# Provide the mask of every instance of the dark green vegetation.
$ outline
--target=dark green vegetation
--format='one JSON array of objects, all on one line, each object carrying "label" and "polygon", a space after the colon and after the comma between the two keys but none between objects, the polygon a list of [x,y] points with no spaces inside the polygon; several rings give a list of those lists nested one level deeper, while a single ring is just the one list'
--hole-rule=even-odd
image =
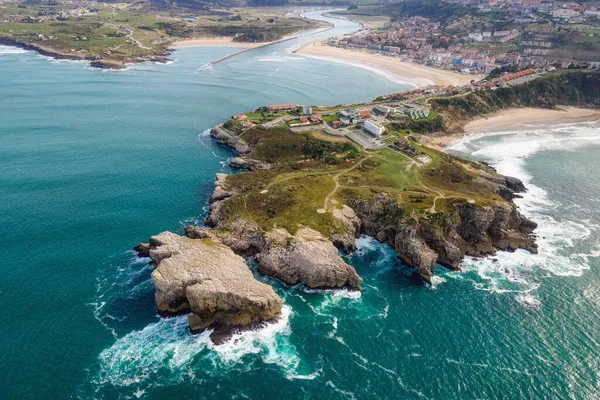
[{"label": "dark green vegetation", "polygon": [[436,112],[432,112],[428,117],[415,120],[411,118],[404,117],[393,123],[389,126],[393,130],[408,133],[421,133],[421,134],[438,132],[443,130],[444,126],[442,116]]}]

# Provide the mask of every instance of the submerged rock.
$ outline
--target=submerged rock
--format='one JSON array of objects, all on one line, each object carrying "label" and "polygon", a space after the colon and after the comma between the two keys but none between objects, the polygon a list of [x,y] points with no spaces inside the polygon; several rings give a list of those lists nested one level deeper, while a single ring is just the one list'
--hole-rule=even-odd
[{"label": "submerged rock", "polygon": [[233,253],[231,249],[209,238],[203,239],[192,239],[169,232],[164,232],[151,238],[151,246],[150,255],[156,266],[152,274],[152,280],[156,290],[155,299],[160,315],[172,315],[193,312],[189,319],[191,332],[199,332],[210,327],[216,328],[215,332],[221,337],[223,333],[239,328],[247,328],[263,322],[275,319],[280,316],[282,303],[272,287],[256,280],[246,264],[243,258]]}]

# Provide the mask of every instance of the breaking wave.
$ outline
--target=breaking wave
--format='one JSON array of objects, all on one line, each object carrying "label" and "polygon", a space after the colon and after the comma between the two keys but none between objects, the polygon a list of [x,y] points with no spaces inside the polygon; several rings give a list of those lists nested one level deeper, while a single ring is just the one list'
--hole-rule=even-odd
[{"label": "breaking wave", "polygon": [[20,54],[27,53],[27,50],[11,46],[0,45],[0,55],[7,54]]},{"label": "breaking wave", "polygon": [[146,390],[156,385],[170,385],[186,381],[199,382],[208,377],[223,373],[223,369],[237,368],[248,369],[257,361],[279,366],[287,379],[314,379],[320,374],[320,370],[312,371],[303,365],[294,345],[288,340],[291,333],[290,322],[292,311],[290,306],[284,305],[281,318],[273,323],[265,323],[260,329],[236,333],[224,344],[214,345],[210,339],[211,329],[197,335],[190,334],[186,315],[169,318],[161,318],[140,330],[136,330],[117,339],[114,344],[101,352],[99,356],[99,369],[92,381],[99,389],[108,385],[129,389],[135,391]]},{"label": "breaking wave", "polygon": [[538,288],[544,278],[552,276],[579,276],[590,267],[589,258],[599,256],[593,251],[579,251],[581,246],[598,227],[578,220],[568,220],[567,206],[549,196],[548,192],[535,184],[535,180],[527,170],[529,159],[540,152],[551,151],[573,151],[600,142],[600,126],[595,122],[563,124],[533,129],[508,131],[474,135],[455,142],[448,148],[452,152],[465,154],[469,157],[489,162],[502,174],[519,178],[523,181],[528,190],[515,200],[521,213],[539,224],[536,231],[539,254],[533,255],[521,249],[512,253],[500,252],[495,256],[479,259],[467,257],[463,263],[463,274],[451,272],[444,275],[457,279],[471,279],[475,288],[500,293],[515,293],[516,301],[527,307],[538,307],[541,303],[533,292]]}]

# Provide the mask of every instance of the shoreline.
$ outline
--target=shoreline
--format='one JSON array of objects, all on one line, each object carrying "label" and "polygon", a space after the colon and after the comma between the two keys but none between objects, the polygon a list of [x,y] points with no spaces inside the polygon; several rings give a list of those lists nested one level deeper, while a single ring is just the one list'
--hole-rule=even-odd
[{"label": "shoreline", "polygon": [[211,36],[199,37],[191,39],[178,40],[171,43],[169,47],[171,49],[176,49],[190,47],[212,47],[217,46],[228,47],[237,47],[249,49],[270,45],[298,38],[297,34],[303,31],[299,30],[287,35],[282,36],[280,39],[267,42],[235,42],[233,36]]},{"label": "shoreline", "polygon": [[261,46],[267,44],[276,43],[274,42],[234,42],[232,37],[216,37],[201,37],[192,39],[188,39],[176,41],[171,44],[170,48],[175,49],[194,47],[232,47],[247,48],[249,49]]},{"label": "shoreline", "polygon": [[460,134],[449,134],[431,135],[423,136],[424,140],[423,144],[438,150],[443,151],[453,143],[475,134],[490,133],[513,130],[523,130],[531,127],[531,125],[538,126],[595,121],[600,120],[600,110],[587,108],[569,107],[559,107],[555,109],[547,109],[526,107],[528,108],[516,108],[504,110],[485,117],[479,117],[468,122],[464,127],[464,132]]},{"label": "shoreline", "polygon": [[140,56],[130,60],[125,60],[99,59],[89,55],[73,54],[64,53],[59,51],[33,44],[24,42],[11,37],[0,37],[0,45],[9,46],[29,51],[33,51],[39,55],[58,60],[85,61],[89,62],[92,67],[103,69],[121,70],[127,68],[127,64],[136,64],[146,62],[153,62],[166,63],[171,60],[165,57],[171,53],[169,52],[157,53],[151,56],[144,57]]},{"label": "shoreline", "polygon": [[296,53],[302,55],[324,60],[348,64],[364,68],[377,70],[384,74],[388,74],[401,81],[420,87],[431,85],[450,85],[459,86],[470,83],[471,80],[477,80],[481,78],[476,75],[467,75],[445,70],[399,60],[392,57],[384,56],[364,51],[355,51],[331,46],[323,45],[319,41],[315,41],[304,44]]},{"label": "shoreline", "polygon": [[[172,50],[176,50],[180,48],[191,47],[202,47],[223,46],[238,47],[238,50],[235,51],[210,62],[213,65],[219,63],[237,55],[256,49],[292,40],[297,38],[296,33],[288,35],[276,41],[268,42],[262,42],[254,43],[248,42],[234,42],[232,37],[222,38],[217,37],[213,38],[194,39],[178,42],[177,42]],[[238,43],[242,43],[242,46],[238,46]]]}]

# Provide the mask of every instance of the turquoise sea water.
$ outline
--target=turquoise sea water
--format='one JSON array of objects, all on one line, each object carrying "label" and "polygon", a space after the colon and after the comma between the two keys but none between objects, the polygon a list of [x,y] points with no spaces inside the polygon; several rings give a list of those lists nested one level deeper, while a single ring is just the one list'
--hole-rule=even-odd
[{"label": "turquoise sea water", "polygon": [[441,399],[464,398],[512,399],[516,398],[595,399],[599,388],[600,293],[598,208],[600,173],[594,165],[600,153],[600,126],[592,123],[527,129],[457,142],[451,151],[496,163],[500,171],[521,177],[531,188],[519,205],[540,224],[540,255],[531,256],[521,252],[500,255],[497,260],[466,260],[463,274],[440,270],[435,289],[426,288],[403,267],[390,249],[366,237],[359,240],[360,250],[348,258],[365,281],[362,294],[291,289],[264,277],[285,300],[284,319],[260,331],[245,333],[226,345],[214,347],[205,335],[189,335],[184,317],[161,319],[156,316],[149,266],[128,249],[156,233],[203,220],[215,173],[228,170],[223,166],[232,153],[212,143],[205,130],[230,116],[265,104],[283,102],[330,104],[363,101],[408,87],[369,70],[297,56],[290,52],[301,42],[357,30],[356,24],[337,20],[334,31],[304,34],[301,39],[246,53],[200,72],[199,67],[231,51],[226,48],[193,48],[178,50],[171,65],[143,64],[118,72],[98,71],[81,63],[59,62],[0,46],[0,229],[3,266],[0,276],[0,398],[364,398]]}]

